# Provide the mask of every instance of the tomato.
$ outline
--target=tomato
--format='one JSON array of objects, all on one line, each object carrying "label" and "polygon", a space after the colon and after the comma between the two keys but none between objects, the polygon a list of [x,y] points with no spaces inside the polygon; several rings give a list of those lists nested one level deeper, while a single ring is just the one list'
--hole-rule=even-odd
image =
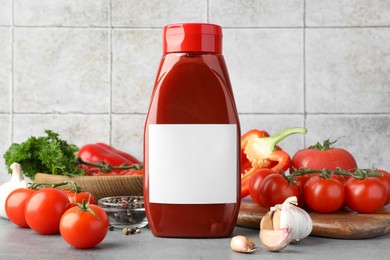
[{"label": "tomato", "polygon": [[342,183],[336,179],[329,178],[327,179],[321,177],[317,175],[312,177],[308,180],[306,182],[303,189],[303,193],[305,200],[310,208],[315,211],[321,213],[331,213],[336,211],[342,207],[344,202],[345,197],[344,188]]},{"label": "tomato", "polygon": [[84,200],[87,202],[89,201],[90,204],[97,204],[97,200],[95,196],[88,192],[74,192],[70,190],[64,190],[63,192],[66,194],[72,206],[75,206],[76,203],[82,203],[83,199]]},{"label": "tomato", "polygon": [[375,212],[384,206],[386,202],[387,198],[387,194],[386,187],[380,179],[376,177],[366,177],[365,179],[361,179],[351,178],[345,183],[345,187],[346,205],[351,209],[358,212],[363,213],[371,213]]},{"label": "tomato", "polygon": [[26,202],[30,196],[36,192],[37,191],[33,189],[19,188],[10,193],[7,198],[5,204],[5,210],[8,217],[10,221],[19,226],[25,228],[29,227],[26,221],[25,216],[25,208]]},{"label": "tomato", "polygon": [[59,225],[62,214],[66,211],[69,200],[65,193],[57,189],[53,188],[45,188],[36,192],[29,197],[26,203],[25,214],[26,221],[30,228],[37,232],[41,234],[54,234],[59,232]]},{"label": "tomato", "polygon": [[379,178],[383,183],[386,189],[387,193],[387,199],[385,203],[385,205],[389,204],[390,202],[390,173],[383,170],[377,169],[379,170],[375,170],[383,175],[381,176],[383,177],[379,177]]},{"label": "tomato", "polygon": [[264,206],[260,194],[260,188],[261,184],[265,177],[269,175],[275,173],[270,169],[266,168],[262,168],[253,172],[252,175],[249,180],[249,193],[251,197],[254,202],[261,206]]},{"label": "tomato", "polygon": [[[107,233],[109,226],[109,222],[108,217],[105,211],[101,208],[99,206],[90,204],[91,205],[83,205],[88,208],[78,207],[73,207],[67,210],[63,215],[60,222],[59,226],[61,235],[66,242],[73,246],[77,248],[90,248],[96,245],[102,241],[105,237]],[[87,208],[93,211],[96,216],[89,212]]]},{"label": "tomato", "polygon": [[299,197],[299,187],[295,184],[290,182],[281,174],[274,173],[269,175],[265,177],[261,184],[260,189],[260,196],[264,206],[267,207],[271,207],[284,202],[288,197],[293,196]]},{"label": "tomato", "polygon": [[330,178],[335,179],[336,179],[342,183],[343,184],[350,178],[349,176],[334,174],[332,174]]},{"label": "tomato", "polygon": [[338,167],[344,170],[353,171],[357,168],[357,164],[353,156],[347,151],[341,148],[329,148],[325,150],[320,150],[309,148],[298,151],[292,158],[291,169],[295,169],[308,168],[315,170],[321,170],[325,168],[329,170],[334,170]]},{"label": "tomato", "polygon": [[300,191],[298,199],[298,206],[302,208],[306,208],[307,206],[307,204],[304,197],[303,192],[303,188],[305,184],[314,174],[306,174],[304,175],[296,176],[294,179],[294,183],[298,186]]}]

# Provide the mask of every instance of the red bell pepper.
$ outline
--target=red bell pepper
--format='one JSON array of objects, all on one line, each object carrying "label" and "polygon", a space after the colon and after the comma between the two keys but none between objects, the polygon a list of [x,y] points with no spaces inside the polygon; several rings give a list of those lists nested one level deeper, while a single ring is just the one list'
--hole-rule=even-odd
[{"label": "red bell pepper", "polygon": [[266,131],[252,130],[248,132],[241,137],[241,153],[242,163],[241,170],[242,168],[241,177],[241,199],[249,195],[249,180],[253,172],[260,168],[269,168],[275,172],[285,171],[290,167],[291,159],[287,152],[280,149],[276,144],[291,134],[299,133],[306,134],[307,130],[306,128],[288,128],[273,136],[269,136]]},{"label": "red bell pepper", "polygon": [[266,131],[262,131],[255,129],[249,131],[241,137],[241,173],[243,173],[248,171],[252,168],[252,164],[248,159],[245,153],[244,154],[244,149],[247,144],[247,143],[249,136],[257,136],[258,138],[269,137],[269,135]]},{"label": "red bell pepper", "polygon": [[87,144],[81,147],[77,154],[78,159],[80,164],[84,165],[91,170],[90,173],[96,172],[97,167],[101,168],[99,172],[113,172],[118,173],[124,170],[131,169],[139,169],[140,161],[133,156],[129,154],[119,150],[113,147],[103,143],[97,143],[93,144]]}]

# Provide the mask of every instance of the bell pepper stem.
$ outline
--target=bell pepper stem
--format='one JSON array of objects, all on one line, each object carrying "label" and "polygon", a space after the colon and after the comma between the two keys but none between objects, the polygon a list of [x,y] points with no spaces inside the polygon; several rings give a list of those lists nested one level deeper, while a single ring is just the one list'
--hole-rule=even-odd
[{"label": "bell pepper stem", "polygon": [[[256,167],[262,168],[270,166],[270,157],[274,157],[271,161],[277,161],[282,162],[273,154],[276,150],[276,144],[288,136],[294,134],[298,133],[307,134],[307,128],[296,127],[298,128],[288,128],[280,132],[275,135],[268,137],[259,137],[255,135],[248,136],[245,147],[244,147],[243,151],[247,158],[252,164],[253,167],[258,166]],[[277,167],[281,168],[281,164]]]},{"label": "bell pepper stem", "polygon": [[285,138],[290,135],[299,133],[302,134],[306,134],[308,129],[300,127],[295,127],[297,128],[288,128],[272,136],[263,138],[270,146],[272,150],[275,150],[275,147],[277,143],[278,143]]}]

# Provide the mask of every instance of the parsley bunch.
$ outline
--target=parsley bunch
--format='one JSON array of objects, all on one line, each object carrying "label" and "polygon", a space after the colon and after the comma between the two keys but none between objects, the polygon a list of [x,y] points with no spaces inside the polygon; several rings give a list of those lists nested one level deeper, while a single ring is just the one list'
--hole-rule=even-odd
[{"label": "parsley bunch", "polygon": [[47,136],[37,137],[32,136],[26,141],[19,144],[13,143],[4,155],[5,162],[8,170],[11,172],[10,165],[15,162],[21,164],[25,175],[33,179],[37,173],[47,173],[63,175],[81,175],[82,173],[78,168],[78,163],[76,159],[76,154],[79,148],[75,145],[69,144],[65,141],[60,139],[58,134],[50,130],[44,130]]}]

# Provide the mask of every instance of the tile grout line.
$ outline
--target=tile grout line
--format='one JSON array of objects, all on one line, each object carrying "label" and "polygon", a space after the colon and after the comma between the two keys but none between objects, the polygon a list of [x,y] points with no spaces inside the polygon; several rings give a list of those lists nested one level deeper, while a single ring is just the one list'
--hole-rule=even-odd
[{"label": "tile grout line", "polygon": [[[306,0],[303,0],[303,48],[303,122],[305,129],[307,126],[307,106],[306,101],[307,103],[306,80]],[[307,141],[306,134],[303,139],[304,141],[303,143],[305,148],[306,146]]]},{"label": "tile grout line", "polygon": [[[367,113],[361,112],[314,112],[305,114],[309,115],[317,115],[322,116],[320,115],[335,116],[390,116],[390,112],[365,112]],[[75,112],[59,112],[54,111],[50,112],[14,112],[13,115],[43,115],[41,116],[50,115],[73,115],[88,116],[90,115],[95,116],[99,116],[110,115],[110,112],[93,113]],[[261,115],[266,116],[271,115],[273,116],[278,115],[282,116],[297,115],[303,115],[303,113],[297,112],[278,112],[272,113],[268,112],[264,113],[252,112],[239,112],[239,115],[246,116],[250,115],[254,115],[258,116]],[[137,112],[132,111],[128,112],[111,112],[112,115],[146,115],[146,112]],[[8,115],[8,112],[0,112],[0,115]]]},{"label": "tile grout line", "polygon": [[211,0],[207,0],[206,3],[206,20],[208,24],[210,20],[209,17],[209,1]]},{"label": "tile grout line", "polygon": [[112,77],[113,59],[113,54],[112,35],[112,0],[110,0],[109,13],[109,59],[110,57],[109,66],[109,97],[110,95],[109,102],[110,102],[109,107],[109,144],[112,145],[112,113],[113,101],[112,103],[113,97]]},{"label": "tile grout line", "polygon": [[[303,25],[305,26],[224,26],[223,29],[244,29],[242,30],[251,29],[300,29],[304,28],[309,29],[360,29],[389,29],[390,25],[372,25],[362,26],[356,25],[344,26],[340,25],[318,26],[309,26]],[[120,26],[122,25],[116,26],[68,26],[62,25],[64,26],[58,25],[14,25],[15,28],[29,28],[33,29],[36,28],[40,29],[51,28],[62,29],[60,28],[67,29],[113,29],[111,28],[118,29],[132,29],[137,30],[135,29],[143,30],[147,29],[156,30],[161,30],[163,26]],[[0,28],[7,28],[10,26],[4,25],[0,25]],[[207,8],[207,17],[209,21],[209,11]]]},{"label": "tile grout line", "polygon": [[15,66],[14,63],[14,48],[15,50],[14,43],[14,14],[14,1],[12,1],[11,6],[11,35],[11,40],[10,38],[11,44],[11,69],[10,74],[11,72],[10,89],[10,123],[9,127],[10,131],[10,135],[9,136],[11,145],[14,141],[14,86],[15,78],[14,80],[15,75],[14,70]]}]

